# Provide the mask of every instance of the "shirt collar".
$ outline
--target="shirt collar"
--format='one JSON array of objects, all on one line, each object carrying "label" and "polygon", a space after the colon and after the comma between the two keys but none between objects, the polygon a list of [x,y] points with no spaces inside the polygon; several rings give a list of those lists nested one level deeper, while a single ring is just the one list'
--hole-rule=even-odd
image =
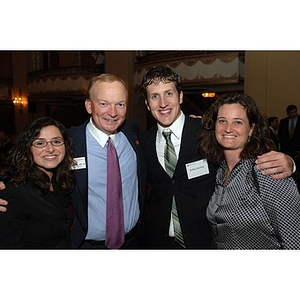
[{"label": "shirt collar", "polygon": [[114,134],[108,135],[102,131],[97,128],[94,124],[92,120],[92,118],[90,118],[90,120],[87,126],[88,129],[92,135],[98,142],[101,146],[101,147],[105,147],[106,144],[109,136],[112,139],[115,146],[118,140],[117,134]]},{"label": "shirt collar", "polygon": [[289,120],[295,124],[297,122],[298,118],[298,116],[294,117],[296,118],[289,118]]},{"label": "shirt collar", "polygon": [[182,131],[185,119],[185,116],[181,110],[179,118],[169,127],[163,127],[159,124],[157,124],[158,128],[158,132],[157,132],[159,140],[160,140],[165,137],[163,137],[162,132],[166,129],[170,129],[174,135],[176,139],[180,140],[181,139]]}]

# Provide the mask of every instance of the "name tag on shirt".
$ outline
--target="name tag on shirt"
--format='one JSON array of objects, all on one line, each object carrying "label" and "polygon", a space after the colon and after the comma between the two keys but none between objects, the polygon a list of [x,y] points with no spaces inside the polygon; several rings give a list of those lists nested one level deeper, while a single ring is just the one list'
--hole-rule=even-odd
[{"label": "name tag on shirt", "polygon": [[72,168],[73,170],[84,169],[86,168],[86,164],[85,157],[77,157],[79,158],[74,158],[75,163],[76,164],[72,166]]},{"label": "name tag on shirt", "polygon": [[186,164],[186,168],[188,177],[188,179],[190,179],[202,176],[208,174],[209,174],[209,170],[208,166],[207,161],[206,159],[203,159],[201,160]]}]

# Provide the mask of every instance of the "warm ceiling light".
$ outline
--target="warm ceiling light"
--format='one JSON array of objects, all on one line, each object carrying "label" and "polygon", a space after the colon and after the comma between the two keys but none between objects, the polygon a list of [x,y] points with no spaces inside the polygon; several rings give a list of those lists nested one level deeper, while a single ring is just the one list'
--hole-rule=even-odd
[{"label": "warm ceiling light", "polygon": [[202,96],[205,98],[211,98],[215,97],[215,93],[213,92],[204,92],[206,93],[202,93]]},{"label": "warm ceiling light", "polygon": [[18,105],[23,105],[24,103],[21,97],[15,97],[13,100],[14,105],[20,106]]}]

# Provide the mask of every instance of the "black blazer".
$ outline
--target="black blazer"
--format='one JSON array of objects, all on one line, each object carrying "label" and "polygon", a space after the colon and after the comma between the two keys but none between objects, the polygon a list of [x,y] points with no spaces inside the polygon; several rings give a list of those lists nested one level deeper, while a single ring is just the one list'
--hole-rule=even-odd
[{"label": "black blazer", "polygon": [[[87,207],[88,201],[88,166],[87,161],[86,138],[86,127],[89,121],[88,119],[84,124],[69,129],[69,134],[71,135],[75,148],[74,153],[74,157],[85,157],[86,163],[86,168],[84,169],[75,170],[76,185],[72,193],[72,204],[74,211],[74,225],[71,232],[71,244],[72,248],[79,248],[84,241],[87,233],[88,225]],[[140,131],[139,127],[135,121],[126,120],[120,128],[119,130],[124,133],[137,155],[139,190],[139,203],[141,212],[142,214],[143,202],[145,194],[146,174],[146,166],[140,145]]]},{"label": "black blazer", "polygon": [[172,179],[169,177],[159,162],[156,151],[156,142],[157,126],[152,127],[142,138],[142,145],[147,164],[148,173],[151,190],[150,196],[148,202],[148,206],[143,219],[143,223],[145,230],[144,246],[151,248],[164,248],[165,243],[168,236],[170,221],[172,199],[174,194],[177,202],[177,208],[186,248],[196,248],[200,249],[211,248],[211,238],[206,217],[206,209],[209,201],[214,190],[215,179],[217,167],[213,165],[209,165],[209,174],[194,178],[189,180],[187,176],[186,164],[197,161],[202,159],[197,150],[198,139],[202,124],[199,119],[193,119],[186,116],[179,155],[177,165]]},{"label": "black blazer", "polygon": [[292,157],[296,155],[295,150],[296,150],[300,151],[300,116],[298,116],[297,123],[295,128],[294,133],[291,139],[289,137],[289,118],[287,117],[281,120],[279,126],[278,132],[278,136],[280,143],[280,149],[282,152],[287,154],[291,156]]},{"label": "black blazer", "polygon": [[54,192],[46,191],[42,192],[33,184],[29,182],[20,184],[17,187],[7,182],[6,189],[0,192],[0,197],[9,201],[8,211],[0,214],[0,248],[44,249],[61,248],[69,248],[69,239],[70,229],[72,222],[72,213],[70,207],[70,196],[64,195],[54,183]]},{"label": "black blazer", "polygon": [[279,149],[279,139],[278,137],[272,128],[269,128],[269,131],[270,137],[273,141],[276,147],[277,152]]}]

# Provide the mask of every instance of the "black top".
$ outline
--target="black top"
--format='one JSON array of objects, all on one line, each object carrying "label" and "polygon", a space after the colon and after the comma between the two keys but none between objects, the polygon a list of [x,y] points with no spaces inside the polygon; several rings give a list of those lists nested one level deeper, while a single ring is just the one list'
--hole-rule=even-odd
[{"label": "black top", "polygon": [[54,192],[46,191],[41,193],[39,189],[29,182],[20,185],[16,187],[9,183],[6,184],[6,189],[0,192],[0,198],[7,199],[9,203],[6,213],[0,213],[0,248],[15,248],[36,249],[69,248],[69,239],[70,229],[73,219],[72,213],[70,207],[70,197],[64,194],[54,185]]}]

